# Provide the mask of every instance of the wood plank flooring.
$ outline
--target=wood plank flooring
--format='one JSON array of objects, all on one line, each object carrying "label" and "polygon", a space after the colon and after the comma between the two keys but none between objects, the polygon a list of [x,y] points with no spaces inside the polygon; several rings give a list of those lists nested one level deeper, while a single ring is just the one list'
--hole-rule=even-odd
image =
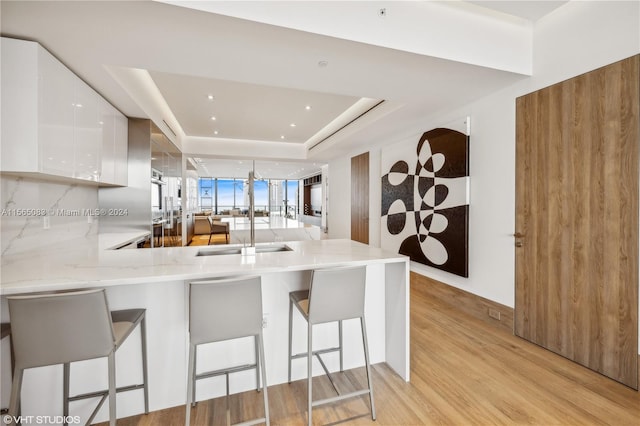
[{"label": "wood plank flooring", "polygon": [[[313,409],[313,420],[316,425],[497,425],[501,424],[556,425],[640,425],[640,393],[515,336],[499,328],[476,319],[430,296],[427,286],[421,286],[412,279],[411,290],[411,383],[404,382],[384,364],[374,365],[373,372],[377,422],[370,419],[368,399],[363,397]],[[306,425],[306,379],[292,383],[269,387],[271,425]],[[118,421],[118,426],[184,425],[184,405]],[[230,397],[231,419],[235,421],[262,415],[262,395],[256,392],[248,392]],[[199,402],[192,412],[192,425],[225,425],[225,400],[219,399]],[[346,392],[367,383],[363,368],[334,375],[342,392]],[[314,378],[314,399],[332,395],[326,378]]]}]

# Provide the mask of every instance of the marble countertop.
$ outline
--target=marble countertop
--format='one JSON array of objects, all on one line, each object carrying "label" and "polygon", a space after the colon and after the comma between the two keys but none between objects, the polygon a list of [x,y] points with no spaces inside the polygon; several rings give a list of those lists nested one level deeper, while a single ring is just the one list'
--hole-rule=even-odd
[{"label": "marble countertop", "polygon": [[151,236],[151,233],[148,231],[137,231],[139,232],[116,233],[104,233],[98,235],[98,248],[102,250],[109,250],[118,248],[130,243],[135,242],[140,240]]},{"label": "marble countertop", "polygon": [[74,288],[123,285],[177,280],[196,279],[234,274],[247,274],[302,270],[350,264],[408,262],[408,257],[345,239],[336,239],[274,243],[270,245],[286,244],[292,251],[255,254],[251,256],[243,256],[239,254],[211,256],[197,256],[199,249],[229,248],[235,246],[203,246],[122,250],[111,250],[105,249],[130,241],[134,241],[144,235],[104,234],[78,244],[67,244],[59,249],[51,248],[2,258],[2,267],[0,273],[0,295],[59,290]]}]

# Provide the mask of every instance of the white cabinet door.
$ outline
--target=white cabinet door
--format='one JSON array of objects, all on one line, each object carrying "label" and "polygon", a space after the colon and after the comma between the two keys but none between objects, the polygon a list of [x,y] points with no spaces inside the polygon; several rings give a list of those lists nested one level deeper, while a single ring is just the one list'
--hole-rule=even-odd
[{"label": "white cabinet door", "polygon": [[37,122],[38,110],[37,106],[38,92],[37,45],[19,40],[2,38],[0,43],[1,115],[0,137],[1,153],[1,171],[9,171],[34,172],[38,171],[38,127]]},{"label": "white cabinet door", "polygon": [[74,177],[74,136],[75,82],[77,78],[63,65],[41,47],[38,47],[38,138],[40,157],[39,170],[44,173],[68,177]]},{"label": "white cabinet door", "polygon": [[1,170],[22,173],[34,173],[111,184],[127,185],[128,120],[89,86],[37,43],[2,37],[0,50],[2,111],[1,142]]},{"label": "white cabinet door", "polygon": [[102,151],[101,150],[102,171],[100,179],[100,183],[115,184],[115,117],[117,112],[114,107],[104,100],[101,100],[100,105],[100,118]]},{"label": "white cabinet door", "polygon": [[75,168],[74,177],[80,179],[98,182],[100,178],[101,170],[101,166],[100,153],[102,144],[99,108],[99,95],[85,83],[81,79],[76,79],[75,104],[74,109],[75,113],[74,130],[75,161],[74,164]]},{"label": "white cabinet door", "polygon": [[127,186],[128,184],[128,118],[116,111],[115,120],[115,143],[114,148],[115,172],[115,179],[114,183],[118,185]]}]

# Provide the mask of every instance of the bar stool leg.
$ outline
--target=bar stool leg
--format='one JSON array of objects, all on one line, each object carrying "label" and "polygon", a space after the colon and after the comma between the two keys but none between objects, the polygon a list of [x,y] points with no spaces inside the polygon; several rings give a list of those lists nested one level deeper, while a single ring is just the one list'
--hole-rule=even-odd
[{"label": "bar stool leg", "polygon": [[108,357],[109,392],[109,420],[110,426],[116,426],[116,388],[115,365],[115,353],[113,350]]},{"label": "bar stool leg", "polygon": [[226,381],[226,394],[225,398],[226,410],[226,416],[227,426],[231,426],[230,406],[229,401],[229,375],[228,371],[225,375]]},{"label": "bar stool leg", "polygon": [[193,367],[192,392],[191,406],[194,407],[196,406],[196,383],[197,361],[197,345],[194,345],[193,363]]},{"label": "bar stool leg", "polygon": [[309,322],[308,329],[308,357],[307,355],[308,363],[308,409],[308,426],[312,426],[312,362],[313,358],[312,345],[312,326]]},{"label": "bar stool leg", "polygon": [[8,415],[11,416],[10,425],[15,426],[15,419],[18,415],[18,409],[22,382],[24,369],[14,369],[14,373],[11,394]]},{"label": "bar stool leg", "polygon": [[266,372],[266,361],[264,351],[264,343],[262,334],[258,334],[257,339],[259,339],[259,362],[261,366],[261,371],[263,387],[264,388],[263,395],[264,404],[265,410],[266,426],[270,426],[269,406],[268,399],[267,383]]},{"label": "bar stool leg", "polygon": [[256,389],[259,393],[262,387],[260,381],[260,370],[259,347],[258,335],[257,335],[255,336],[254,337],[254,356],[256,367]]},{"label": "bar stool leg", "polygon": [[361,326],[363,342],[365,361],[367,377],[367,382],[369,389],[370,400],[372,420],[376,420],[375,407],[374,402],[373,387],[371,381],[371,377],[369,357],[368,344],[366,332],[366,328],[365,321],[364,317],[360,317]]},{"label": "bar stool leg", "polygon": [[293,317],[293,303],[290,299],[289,308],[289,326],[288,349],[288,358],[289,356],[288,365],[288,383],[291,384],[292,361],[292,339]]},{"label": "bar stool leg", "polygon": [[148,373],[147,352],[146,329],[146,312],[142,319],[140,325],[141,341],[142,361],[143,373],[143,377],[144,389],[143,387],[144,396],[145,414],[149,414],[149,403],[148,380]]},{"label": "bar stool leg", "polygon": [[67,426],[66,420],[69,415],[69,399],[70,391],[69,393],[70,385],[70,363],[64,363],[63,366],[63,413],[64,419],[63,425]]},{"label": "bar stool leg", "polygon": [[191,411],[192,403],[195,399],[195,366],[196,350],[195,345],[191,344],[189,346],[188,373],[187,394],[186,408],[185,426],[190,426],[190,415]]},{"label": "bar stool leg", "polygon": [[344,372],[343,363],[343,320],[338,321],[339,333],[339,354],[340,368],[340,372]]}]

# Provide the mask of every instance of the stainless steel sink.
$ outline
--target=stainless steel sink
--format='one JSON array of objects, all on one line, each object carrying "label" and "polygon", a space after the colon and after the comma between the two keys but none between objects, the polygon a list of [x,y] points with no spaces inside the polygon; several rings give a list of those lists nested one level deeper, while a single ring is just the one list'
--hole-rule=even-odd
[{"label": "stainless steel sink", "polygon": [[[243,248],[239,247],[212,247],[199,250],[196,256],[207,256],[230,255],[234,255],[241,254]],[[255,253],[268,253],[281,252],[294,251],[289,246],[285,245],[257,245],[255,248]]]}]

